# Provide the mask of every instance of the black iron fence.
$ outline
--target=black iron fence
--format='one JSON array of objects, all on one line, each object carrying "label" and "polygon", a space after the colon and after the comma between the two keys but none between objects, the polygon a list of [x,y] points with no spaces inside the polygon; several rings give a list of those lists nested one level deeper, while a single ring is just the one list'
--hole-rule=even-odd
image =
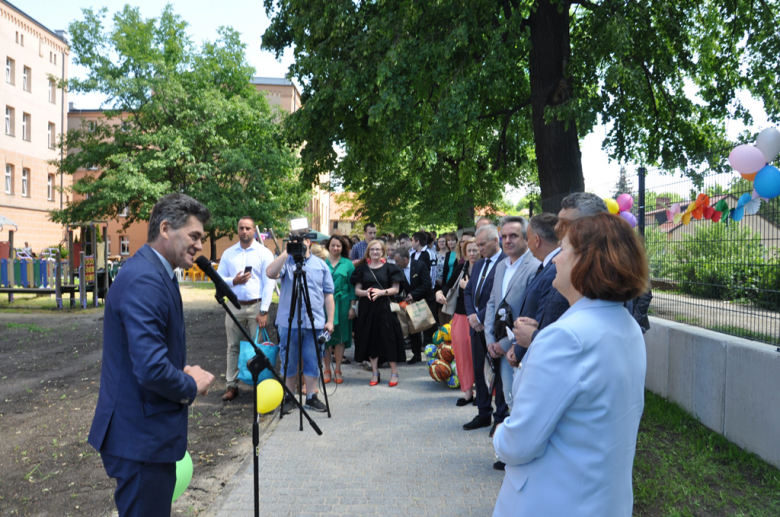
[{"label": "black iron fence", "polygon": [[631,211],[638,220],[637,231],[643,233],[650,263],[653,297],[651,315],[772,344],[780,344],[780,204],[777,198],[769,200],[756,199],[752,184],[737,173],[712,175],[694,179],[643,173],[645,169],[640,169],[632,194],[634,201]]}]

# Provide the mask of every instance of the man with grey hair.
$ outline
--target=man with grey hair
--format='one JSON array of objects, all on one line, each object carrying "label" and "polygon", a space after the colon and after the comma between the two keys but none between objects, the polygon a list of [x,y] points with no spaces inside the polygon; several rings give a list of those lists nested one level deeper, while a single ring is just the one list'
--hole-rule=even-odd
[{"label": "man with grey hair", "polygon": [[605,202],[595,194],[584,192],[577,192],[569,195],[564,198],[561,203],[561,209],[558,215],[559,219],[568,220],[574,220],[583,217],[598,214],[596,213],[609,212]]},{"label": "man with grey hair", "polygon": [[512,324],[520,313],[528,287],[534,277],[541,262],[528,250],[527,237],[527,220],[519,216],[509,216],[502,219],[501,234],[504,252],[509,256],[496,265],[495,281],[487,306],[484,324],[488,354],[494,359],[499,359],[504,396],[510,412],[512,407],[512,385],[514,370],[504,355],[510,350],[512,340]]},{"label": "man with grey hair", "polygon": [[176,462],[186,455],[188,408],[198,394],[206,395],[214,376],[197,366],[188,365],[183,307],[174,268],[191,269],[196,254],[202,251],[205,224],[211,218],[208,209],[191,197],[176,193],[163,196],[153,208],[148,228],[148,241],[123,267],[108,293],[104,313],[103,354],[99,395],[88,442],[99,452],[107,474],[118,481],[114,499],[120,515],[169,516],[176,479]]}]

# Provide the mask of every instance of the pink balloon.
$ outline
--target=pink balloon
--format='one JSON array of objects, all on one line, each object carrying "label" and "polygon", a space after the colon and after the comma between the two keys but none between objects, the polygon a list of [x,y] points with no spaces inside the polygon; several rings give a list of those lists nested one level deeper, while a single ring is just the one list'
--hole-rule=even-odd
[{"label": "pink balloon", "polygon": [[729,156],[729,162],[734,169],[743,174],[752,174],[763,168],[766,164],[766,158],[761,150],[751,145],[739,145],[733,149]]},{"label": "pink balloon", "polygon": [[632,228],[637,226],[637,222],[636,217],[630,212],[629,212],[624,211],[619,213],[619,216],[625,220],[630,224]]},{"label": "pink balloon", "polygon": [[618,204],[619,208],[621,212],[630,211],[633,206],[633,197],[629,194],[625,193],[619,195],[616,200]]}]

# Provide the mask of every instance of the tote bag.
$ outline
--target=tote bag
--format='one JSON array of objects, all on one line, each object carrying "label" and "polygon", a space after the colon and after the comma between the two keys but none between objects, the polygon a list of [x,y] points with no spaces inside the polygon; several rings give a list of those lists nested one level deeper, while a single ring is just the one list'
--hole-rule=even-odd
[{"label": "tote bag", "polygon": [[459,294],[460,288],[460,282],[464,275],[466,271],[466,267],[464,266],[461,271],[455,283],[452,288],[448,291],[445,302],[444,306],[442,308],[443,313],[451,316],[454,315],[457,306],[457,302]]},{"label": "tote bag", "polygon": [[[252,376],[247,367],[247,362],[255,357],[256,353],[252,344],[246,341],[241,341],[238,362],[239,373],[237,378],[248,385],[252,386]],[[279,347],[271,342],[266,329],[262,330],[263,343],[258,343],[258,338],[261,330],[258,327],[254,341],[258,344],[258,348],[265,354],[273,368],[275,368],[279,351]],[[258,383],[274,377],[267,369],[260,373],[258,377]]]},{"label": "tote bag", "polygon": [[408,304],[406,308],[406,311],[409,318],[409,331],[412,335],[423,331],[436,325],[436,321],[425,300],[420,300],[420,301]]}]

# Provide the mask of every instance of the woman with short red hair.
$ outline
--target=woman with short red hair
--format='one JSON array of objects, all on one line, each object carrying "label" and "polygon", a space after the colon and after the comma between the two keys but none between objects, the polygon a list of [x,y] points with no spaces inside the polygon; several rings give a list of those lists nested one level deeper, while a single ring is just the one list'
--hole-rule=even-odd
[{"label": "woman with short red hair", "polygon": [[531,344],[513,383],[514,405],[511,414],[495,432],[494,447],[499,460],[506,463],[506,473],[493,516],[555,516],[630,517],[633,504],[632,469],[639,423],[643,411],[646,362],[645,348],[641,329],[622,304],[647,290],[648,264],[643,244],[627,222],[613,215],[602,213],[563,224],[560,231],[561,251],[554,259],[558,272],[552,284],[572,305],[557,321],[539,332]]}]

